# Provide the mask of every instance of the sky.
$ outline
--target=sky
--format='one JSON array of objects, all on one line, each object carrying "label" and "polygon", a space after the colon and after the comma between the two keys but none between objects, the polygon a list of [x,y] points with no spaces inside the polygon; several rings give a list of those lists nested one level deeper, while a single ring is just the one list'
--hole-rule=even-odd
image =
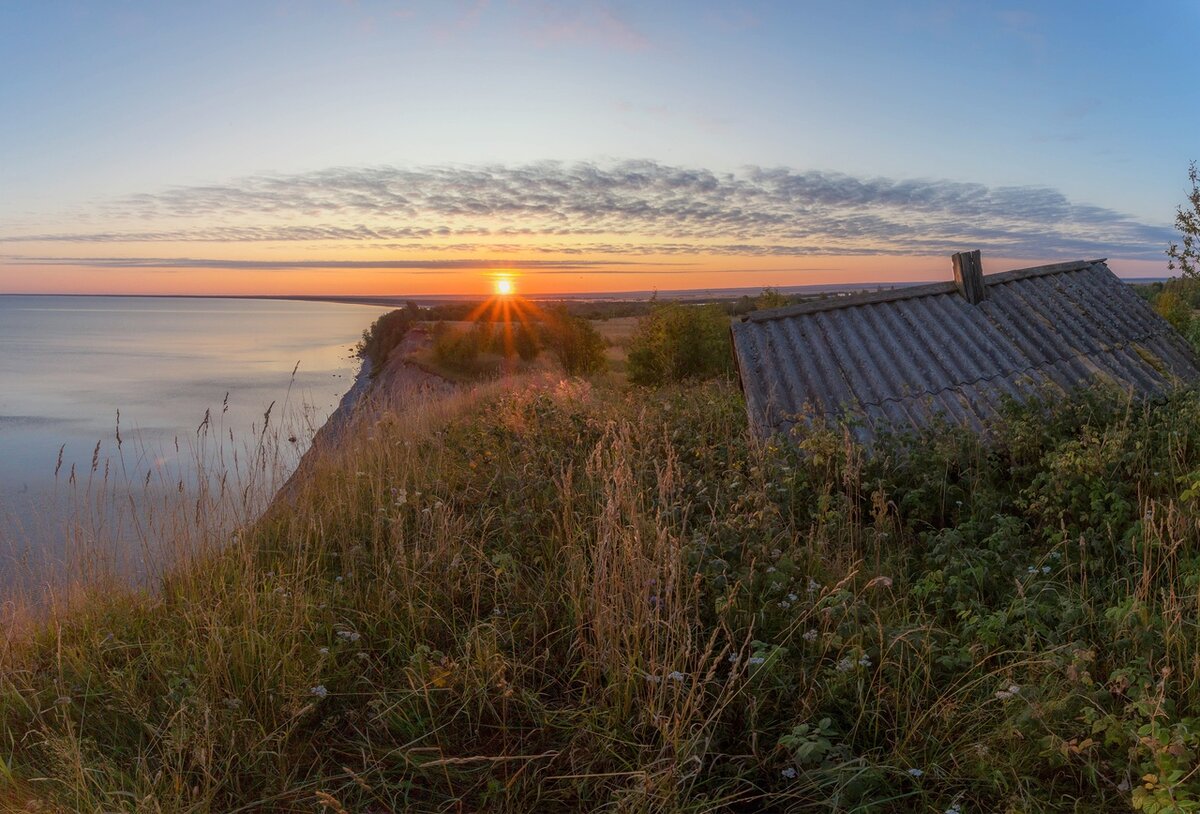
[{"label": "sky", "polygon": [[294,0],[180,2],[0,0],[0,293],[57,293],[402,295],[486,293],[499,277],[511,277],[523,293],[663,290],[949,279],[952,252],[981,248],[986,272],[1055,261],[1103,257],[1122,276],[1164,276],[1175,211],[1186,199],[1188,162],[1200,158],[1194,43],[1200,3],[1188,2],[700,2],[500,0]]}]

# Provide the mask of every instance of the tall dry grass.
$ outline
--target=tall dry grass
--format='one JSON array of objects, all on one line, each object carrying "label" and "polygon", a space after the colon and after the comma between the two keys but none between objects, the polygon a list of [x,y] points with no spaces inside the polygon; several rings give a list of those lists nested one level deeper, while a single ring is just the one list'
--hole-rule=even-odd
[{"label": "tall dry grass", "polygon": [[801,446],[759,445],[746,435],[743,405],[729,382],[659,392],[546,380],[514,380],[447,397],[409,393],[399,404],[368,414],[324,450],[262,518],[218,545],[202,546],[161,578],[157,592],[99,592],[24,636],[7,638],[0,656],[0,782],[12,803],[65,811],[391,811],[1122,810],[1138,799],[1186,809],[1197,787],[1192,773],[1200,584],[1194,504],[1200,469],[1200,404],[1194,395],[1148,410],[1101,398],[1011,416],[992,447],[943,428],[918,442],[899,441],[867,459],[835,431],[814,433]]}]

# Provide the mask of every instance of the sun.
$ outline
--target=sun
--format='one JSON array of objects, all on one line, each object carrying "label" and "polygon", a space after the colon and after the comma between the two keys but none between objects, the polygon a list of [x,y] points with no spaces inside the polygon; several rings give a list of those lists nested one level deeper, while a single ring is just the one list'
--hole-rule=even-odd
[{"label": "sun", "polygon": [[508,278],[499,278],[494,282],[495,293],[499,296],[508,296],[514,293],[515,288],[512,280]]}]

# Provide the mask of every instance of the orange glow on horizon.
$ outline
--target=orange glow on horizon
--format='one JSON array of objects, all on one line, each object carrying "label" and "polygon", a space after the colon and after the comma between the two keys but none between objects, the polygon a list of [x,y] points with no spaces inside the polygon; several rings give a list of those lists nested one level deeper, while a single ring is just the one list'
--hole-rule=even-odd
[{"label": "orange glow on horizon", "polygon": [[508,277],[500,277],[495,282],[494,286],[496,295],[503,297],[511,296],[515,290],[515,285],[513,280]]}]

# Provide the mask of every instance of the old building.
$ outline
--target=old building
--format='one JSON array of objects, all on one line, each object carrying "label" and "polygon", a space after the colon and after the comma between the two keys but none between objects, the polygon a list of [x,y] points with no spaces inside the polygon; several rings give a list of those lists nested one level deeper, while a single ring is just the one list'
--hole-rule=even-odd
[{"label": "old building", "polygon": [[849,419],[855,435],[866,443],[884,429],[922,428],[939,416],[956,423],[980,429],[1008,397],[1021,399],[1035,393],[1063,393],[1096,380],[1143,395],[1160,394],[1183,383],[1200,380],[1200,361],[1184,339],[1101,260],[1079,261],[983,275],[978,252],[954,255],[955,281],[813,301],[790,307],[751,313],[732,326],[735,356],[752,426],[761,436],[786,431],[795,424],[816,418]]}]

